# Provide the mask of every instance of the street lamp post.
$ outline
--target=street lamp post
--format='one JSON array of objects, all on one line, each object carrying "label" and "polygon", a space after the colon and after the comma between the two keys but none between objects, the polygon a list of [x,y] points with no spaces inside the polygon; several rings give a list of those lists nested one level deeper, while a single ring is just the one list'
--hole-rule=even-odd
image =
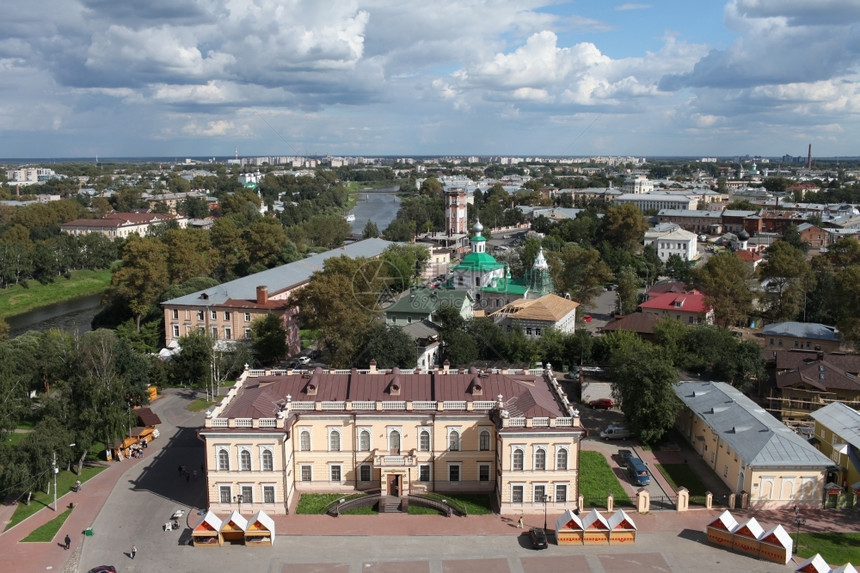
[{"label": "street lamp post", "polygon": [[547,502],[549,501],[550,497],[550,496],[545,494],[543,497],[545,513],[544,526],[544,531],[546,531],[547,527]]},{"label": "street lamp post", "polygon": [[[53,509],[56,513],[57,509],[57,475],[59,471],[57,464],[56,455],[56,451],[52,451],[52,462],[53,484]],[[77,444],[73,443],[68,446],[73,447]]]},{"label": "street lamp post", "polygon": [[242,494],[238,494],[235,498],[237,502],[238,506],[238,510],[240,514],[241,512],[241,504],[243,500],[243,496]]},{"label": "street lamp post", "polygon": [[796,504],[794,507],[796,531],[795,544],[795,553],[798,553],[799,547],[799,531],[801,526],[805,524],[806,520],[799,517],[799,509]]},{"label": "street lamp post", "polygon": [[53,509],[56,513],[57,509],[57,475],[58,471],[56,459],[56,453],[54,450],[52,460],[53,486]]}]

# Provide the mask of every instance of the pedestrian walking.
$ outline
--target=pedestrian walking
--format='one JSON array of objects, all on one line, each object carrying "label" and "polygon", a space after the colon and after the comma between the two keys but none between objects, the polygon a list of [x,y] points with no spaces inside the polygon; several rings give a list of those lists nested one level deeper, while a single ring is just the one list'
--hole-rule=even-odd
[{"label": "pedestrian walking", "polygon": [[521,529],[524,527],[523,520],[523,516],[520,516],[519,518],[517,527]]},{"label": "pedestrian walking", "polygon": [[130,558],[133,559],[134,559],[137,552],[137,549],[135,545],[133,545],[130,552]]},{"label": "pedestrian walking", "polygon": [[75,490],[76,492],[80,492],[82,487],[81,481],[80,480],[76,480],[75,485]]},{"label": "pedestrian walking", "polygon": [[67,550],[70,548],[71,540],[70,536],[68,534],[65,536],[64,543],[65,541],[64,549]]}]

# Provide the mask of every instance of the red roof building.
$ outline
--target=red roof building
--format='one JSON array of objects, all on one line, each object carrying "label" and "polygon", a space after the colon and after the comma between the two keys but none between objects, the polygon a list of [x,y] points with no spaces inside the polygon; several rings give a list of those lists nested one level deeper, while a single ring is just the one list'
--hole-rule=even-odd
[{"label": "red roof building", "polygon": [[706,303],[705,295],[698,290],[694,289],[688,292],[678,293],[670,292],[654,296],[637,307],[643,312],[662,317],[675,319],[687,324],[713,324],[714,316],[713,308]]}]

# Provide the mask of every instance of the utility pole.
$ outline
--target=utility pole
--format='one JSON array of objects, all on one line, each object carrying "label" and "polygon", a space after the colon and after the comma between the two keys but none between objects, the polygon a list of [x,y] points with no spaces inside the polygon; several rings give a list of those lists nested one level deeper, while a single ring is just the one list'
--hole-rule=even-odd
[{"label": "utility pole", "polygon": [[54,450],[52,461],[53,483],[53,509],[56,513],[57,509],[57,475],[58,471],[56,459],[56,453]]}]

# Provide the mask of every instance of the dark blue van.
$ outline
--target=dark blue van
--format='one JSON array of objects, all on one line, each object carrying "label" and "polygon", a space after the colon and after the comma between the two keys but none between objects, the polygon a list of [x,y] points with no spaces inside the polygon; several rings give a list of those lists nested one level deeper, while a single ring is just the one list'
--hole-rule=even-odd
[{"label": "dark blue van", "polygon": [[640,458],[631,457],[627,464],[627,473],[630,480],[634,485],[641,486],[646,486],[650,484],[650,475],[647,468]]}]

